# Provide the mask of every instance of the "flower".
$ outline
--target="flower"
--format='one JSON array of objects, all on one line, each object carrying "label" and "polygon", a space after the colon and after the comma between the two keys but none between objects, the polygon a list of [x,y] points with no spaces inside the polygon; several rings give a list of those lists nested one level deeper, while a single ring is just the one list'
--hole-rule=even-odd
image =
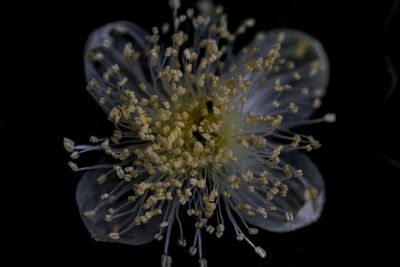
[{"label": "flower", "polygon": [[[335,122],[335,115],[330,113],[319,119],[307,119],[319,107],[328,82],[328,60],[319,41],[302,32],[284,29],[258,34],[252,42],[235,55],[232,50],[235,40],[256,22],[248,18],[233,33],[228,30],[226,17],[221,6],[216,7],[209,1],[199,1],[198,10],[187,9],[185,14],[179,14],[180,1],[172,0],[170,4],[174,15],[173,27],[165,24],[159,29],[154,27],[151,35],[133,23],[122,21],[108,24],[94,31],[88,39],[85,54],[85,68],[89,91],[108,115],[109,120],[115,124],[115,130],[111,137],[101,138],[90,136],[91,145],[77,145],[66,137],[63,144],[73,160],[90,151],[103,151],[106,155],[96,166],[80,167],[71,160],[68,165],[75,171],[86,171],[78,186],[76,196],[79,209],[86,227],[96,240],[139,245],[155,240],[165,240],[165,250],[160,263],[164,267],[171,266],[172,259],[168,252],[174,226],[179,230],[178,245],[185,247],[187,243],[183,228],[189,228],[195,232],[188,249],[191,255],[199,254],[199,266],[207,266],[202,249],[202,236],[205,232],[223,237],[225,225],[232,225],[239,241],[246,241],[260,257],[266,257],[266,252],[250,240],[250,235],[257,234],[259,228],[276,232],[292,231],[316,221],[320,216],[324,203],[324,182],[316,166],[301,151],[311,151],[322,146],[314,137],[291,132],[289,128],[321,122]],[[181,221],[182,216],[192,217],[193,225],[184,225]],[[168,28],[172,28],[171,38],[167,38]],[[189,24],[192,30],[184,32]]]}]

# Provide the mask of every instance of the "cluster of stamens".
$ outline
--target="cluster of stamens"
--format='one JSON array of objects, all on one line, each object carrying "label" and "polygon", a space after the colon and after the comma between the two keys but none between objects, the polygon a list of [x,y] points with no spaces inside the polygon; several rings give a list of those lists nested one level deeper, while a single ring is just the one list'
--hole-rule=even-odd
[{"label": "cluster of stamens", "polygon": [[[158,28],[153,28],[152,34],[146,37],[149,47],[143,52],[131,43],[126,43],[121,55],[125,63],[134,65],[144,58],[148,61],[152,82],[145,80],[130,81],[118,65],[109,65],[102,74],[102,80],[89,80],[88,89],[108,112],[109,119],[117,126],[111,137],[106,138],[90,137],[91,145],[76,145],[72,140],[64,138],[64,146],[74,161],[87,151],[103,151],[111,160],[107,163],[89,167],[80,167],[72,161],[68,163],[74,171],[100,169],[106,170],[97,178],[98,185],[106,184],[111,177],[121,181],[114,189],[100,196],[99,205],[82,213],[87,217],[95,216],[105,201],[109,207],[104,219],[111,224],[117,218],[133,213],[132,222],[126,226],[114,224],[107,236],[112,240],[118,240],[133,227],[146,224],[158,217],[163,217],[154,238],[160,241],[165,239],[165,252],[161,261],[163,267],[171,266],[172,258],[167,254],[172,226],[177,222],[180,230],[179,246],[187,246],[179,216],[185,213],[194,220],[195,237],[188,250],[191,255],[199,254],[199,266],[208,266],[202,254],[201,241],[202,230],[219,238],[223,236],[225,225],[222,209],[226,209],[226,215],[233,225],[239,241],[246,240],[262,258],[266,256],[265,251],[252,243],[238,221],[242,222],[249,235],[258,234],[258,229],[247,225],[243,218],[258,216],[266,220],[273,213],[281,213],[288,222],[293,221],[293,213],[274,204],[274,198],[287,196],[289,189],[285,181],[303,176],[302,170],[293,168],[279,159],[284,151],[317,149],[322,145],[313,137],[293,133],[282,126],[286,114],[301,112],[295,100],[285,104],[280,102],[280,97],[294,89],[279,79],[267,80],[263,74],[256,81],[247,79],[249,75],[278,72],[283,69],[294,69],[295,63],[280,57],[281,44],[286,36],[279,36],[269,50],[261,56],[259,48],[245,48],[243,64],[226,66],[225,60],[235,39],[255,24],[253,19],[245,20],[234,33],[228,32],[226,18],[221,7],[216,7],[212,16],[207,16],[202,13],[195,17],[193,9],[188,9],[185,15],[175,15],[171,44],[164,49],[159,45],[160,35]],[[265,114],[244,111],[251,88],[256,85],[271,84],[278,96],[269,103],[278,111]],[[251,197],[258,189],[265,192],[265,206],[255,206],[235,196],[237,192],[244,190]],[[188,34],[178,29],[186,20],[190,20],[196,34],[207,28],[211,36],[199,40],[201,35],[195,35],[192,47],[188,43]],[[124,195],[125,201],[117,207],[113,204],[121,197],[118,193],[123,183],[131,183],[131,193]],[[323,67],[314,61],[310,66],[308,75],[315,75]],[[93,62],[103,62],[102,52],[96,50],[90,55]],[[324,118],[306,122],[305,124],[322,121],[334,122],[334,114],[327,114]],[[266,170],[252,169],[249,161],[263,162]],[[318,193],[315,188],[309,188],[308,197],[315,198]],[[170,1],[175,14],[179,6],[178,1]],[[113,46],[111,40],[104,42],[102,50]],[[162,34],[166,34],[170,27],[167,23],[161,29]],[[308,96],[309,90],[305,87],[300,89],[302,95]],[[300,73],[293,72],[294,79],[301,79]],[[228,66],[227,75],[221,76],[222,70]],[[116,28],[117,33],[124,34],[124,28]],[[314,104],[318,108],[320,100],[316,96]],[[117,90],[117,100],[112,97],[113,91]],[[106,87],[100,86],[100,82],[110,84]],[[277,178],[276,171],[281,174]]]}]

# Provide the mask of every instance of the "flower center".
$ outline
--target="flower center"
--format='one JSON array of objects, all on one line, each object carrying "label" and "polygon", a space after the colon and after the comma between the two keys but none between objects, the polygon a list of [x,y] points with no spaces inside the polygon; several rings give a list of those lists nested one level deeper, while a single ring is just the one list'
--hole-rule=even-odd
[{"label": "flower center", "polygon": [[180,100],[172,104],[166,101],[160,103],[155,99],[150,98],[152,109],[147,112],[143,109],[142,117],[135,121],[134,126],[138,127],[139,137],[144,140],[152,141],[142,148],[136,148],[135,153],[139,159],[136,163],[145,167],[151,175],[156,169],[166,173],[179,173],[183,174],[189,171],[193,176],[197,174],[196,169],[200,167],[220,167],[225,163],[237,160],[233,152],[235,142],[233,133],[237,130],[236,125],[232,123],[234,116],[234,109],[229,107],[226,99],[222,98],[215,94],[210,94],[208,97],[203,94],[199,95],[194,92],[180,95]]}]

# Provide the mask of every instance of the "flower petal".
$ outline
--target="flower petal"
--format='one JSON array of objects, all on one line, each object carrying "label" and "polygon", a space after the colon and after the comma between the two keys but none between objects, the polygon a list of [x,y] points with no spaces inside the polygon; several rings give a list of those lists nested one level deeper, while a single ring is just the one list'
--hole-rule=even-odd
[{"label": "flower petal", "polygon": [[[253,193],[249,193],[244,190],[238,191],[238,199],[255,207],[263,207],[268,209],[272,204],[278,208],[278,212],[270,212],[267,219],[257,215],[253,217],[243,214],[245,220],[253,225],[269,231],[278,232],[283,232],[292,231],[306,226],[316,221],[320,217],[325,201],[324,181],[320,173],[316,167],[307,156],[299,152],[290,152],[281,154],[281,161],[303,171],[303,176],[297,178],[293,178],[282,180],[289,188],[286,198],[278,195],[271,202],[266,199],[266,190],[257,190]],[[293,220],[286,215],[285,212],[290,212],[293,216]],[[276,176],[276,174],[268,170],[270,174]]]},{"label": "flower petal", "polygon": [[[149,34],[138,26],[130,22],[120,21],[107,24],[93,31],[87,41],[85,51],[85,67],[86,79],[89,83],[88,90],[101,105],[107,114],[119,100],[122,91],[126,89],[131,90],[140,96],[144,95],[143,91],[139,89],[139,84],[143,83],[148,88],[150,83],[149,64],[148,60],[145,54],[149,47],[148,43],[144,38]],[[124,77],[128,78],[126,83],[120,85]]]},{"label": "flower petal", "polygon": [[[127,212],[128,214],[123,216],[115,216],[111,221],[107,221],[105,218],[108,213],[110,208],[116,208],[127,202],[128,192],[132,191],[132,182],[122,182],[121,179],[117,178],[114,171],[107,175],[107,179],[103,184],[99,184],[97,180],[104,172],[100,169],[96,169],[88,172],[82,177],[77,187],[76,196],[78,207],[85,225],[96,241],[116,242],[134,245],[139,245],[147,243],[153,240],[155,235],[158,231],[158,227],[163,218],[159,216],[154,217],[145,224],[137,226],[133,224],[136,216],[136,212],[128,212],[137,209],[141,202],[139,201],[129,204],[117,213]],[[115,201],[103,200],[102,195],[110,192],[117,187],[119,183],[123,183],[113,196],[116,196]],[[109,234],[113,232],[119,232],[121,233],[118,239],[110,238]],[[130,225],[134,225],[125,232],[124,232]]]},{"label": "flower petal", "polygon": [[[277,60],[279,69],[275,71],[252,73],[247,74],[244,78],[250,80],[253,85],[248,94],[248,101],[244,108],[244,112],[255,112],[259,114],[266,114],[270,115],[279,114],[283,115],[283,126],[290,127],[292,123],[295,123],[312,115],[313,112],[318,106],[319,99],[324,96],[329,77],[329,63],[324,49],[318,40],[303,32],[287,29],[282,29],[260,34],[246,48],[259,48],[259,50],[254,56],[254,58],[265,57],[274,45],[279,42],[281,47],[279,52],[280,56]],[[290,85],[291,89],[281,92],[275,91],[275,81],[279,79],[281,85]],[[236,66],[245,65],[246,61],[246,57],[243,52],[237,59]],[[295,103],[298,107],[298,112],[294,114],[286,109],[291,102]],[[279,107],[273,107],[273,100],[279,101]],[[278,62],[283,58],[285,62]]]}]

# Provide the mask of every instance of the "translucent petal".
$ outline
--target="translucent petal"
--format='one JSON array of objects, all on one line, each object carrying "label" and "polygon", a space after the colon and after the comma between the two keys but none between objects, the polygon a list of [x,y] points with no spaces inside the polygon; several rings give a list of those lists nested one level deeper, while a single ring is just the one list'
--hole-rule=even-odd
[{"label": "translucent petal", "polygon": [[[283,125],[289,127],[293,123],[311,116],[315,109],[313,105],[318,104],[316,100],[322,97],[325,93],[329,78],[329,63],[324,49],[318,40],[303,32],[287,29],[280,29],[258,35],[246,48],[259,48],[259,52],[255,54],[254,58],[265,57],[277,41],[281,39],[281,44],[280,55],[277,61],[284,59],[285,61],[279,64],[279,70],[271,72],[253,73],[248,74],[244,77],[253,83],[248,95],[248,101],[244,108],[244,112],[255,112],[259,114],[267,114],[271,115],[279,113],[283,115]],[[280,83],[283,85],[287,84],[291,86],[290,90],[280,93],[275,90],[275,79],[280,79]],[[290,113],[286,109],[290,102],[294,102],[299,108],[297,114]],[[238,66],[245,64],[246,57],[242,52],[239,56],[235,64]],[[274,100],[280,101],[280,106],[277,108],[272,105]],[[266,78],[266,83],[261,82],[262,78]]]},{"label": "translucent petal", "polygon": [[[271,201],[266,200],[266,190],[258,190],[254,193],[250,193],[242,189],[237,192],[237,197],[242,201],[256,207],[261,207],[268,208],[273,204],[278,208],[278,212],[270,212],[267,219],[257,216],[253,217],[242,214],[243,218],[248,222],[253,225],[269,231],[278,232],[283,232],[292,231],[310,224],[316,221],[320,216],[324,205],[325,199],[324,182],[322,177],[317,168],[306,155],[299,152],[282,153],[281,161],[292,166],[296,169],[302,169],[303,173],[302,177],[281,180],[288,186],[289,190],[286,197],[282,197],[278,195]],[[285,212],[291,212],[293,215],[293,221],[287,221]],[[270,170],[266,170],[272,175],[278,178],[278,173]]]},{"label": "translucent petal", "polygon": [[[96,79],[96,86],[88,85],[88,90],[98,102],[103,98],[106,100],[102,106],[105,112],[109,112],[114,105],[119,101],[119,97],[122,91],[126,89],[131,90],[140,96],[144,96],[144,92],[139,88],[139,84],[143,83],[147,88],[151,87],[150,82],[149,63],[145,53],[149,47],[145,37],[149,34],[140,27],[130,22],[120,21],[104,25],[92,32],[87,41],[84,55],[86,79],[89,82]],[[123,87],[117,83],[125,77],[129,79]],[[126,48],[130,43],[133,50],[129,49],[131,57],[126,52],[124,56],[124,51],[128,51]],[[139,59],[134,60],[132,53],[140,53]],[[109,71],[114,65],[118,66],[118,72]],[[95,87],[94,91],[91,87]]]},{"label": "translucent petal", "polygon": [[[99,184],[97,180],[103,172],[100,168],[96,170],[88,171],[81,179],[77,187],[76,196],[78,207],[85,225],[93,238],[100,241],[126,243],[132,245],[139,245],[147,243],[153,240],[159,225],[162,221],[162,217],[158,216],[154,217],[145,224],[138,226],[133,226],[127,231],[120,235],[120,239],[111,239],[108,235],[112,232],[120,232],[125,230],[128,226],[132,224],[136,214],[132,213],[127,215],[112,219],[110,222],[105,220],[106,212],[111,208],[115,208],[119,207],[123,204],[128,202],[127,198],[132,189],[132,183],[128,182],[124,183],[116,192],[117,199],[111,203],[109,200],[102,200],[101,196],[106,193],[109,193],[122,181],[116,177],[115,172],[110,173],[107,179],[103,184]],[[118,212],[126,212],[138,207],[140,200],[129,205]],[[93,214],[89,214],[94,210],[97,211]]]}]

